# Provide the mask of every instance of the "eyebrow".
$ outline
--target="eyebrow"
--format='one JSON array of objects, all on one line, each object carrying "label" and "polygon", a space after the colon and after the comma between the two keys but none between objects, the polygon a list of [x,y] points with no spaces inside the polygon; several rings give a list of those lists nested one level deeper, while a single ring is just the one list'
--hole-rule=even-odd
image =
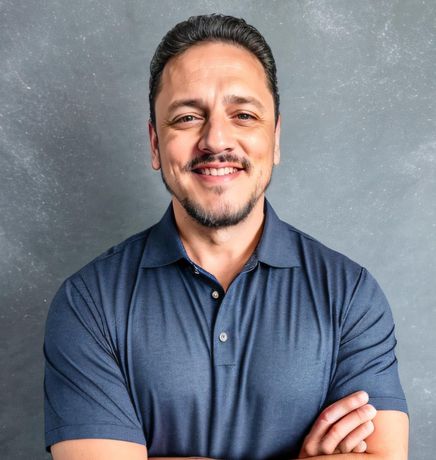
[{"label": "eyebrow", "polygon": [[[228,95],[223,97],[223,102],[225,105],[236,104],[238,105],[249,104],[253,105],[263,112],[266,110],[264,106],[257,98],[249,96]],[[188,107],[199,108],[204,109],[204,104],[201,99],[190,98],[188,99],[182,99],[176,100],[169,104],[168,109],[168,113],[169,113],[181,107]]]},{"label": "eyebrow", "polygon": [[239,105],[244,104],[249,104],[253,105],[263,112],[266,110],[263,104],[256,98],[251,96],[247,96],[229,95],[230,96],[225,96],[223,99],[224,104],[235,104]]},{"label": "eyebrow", "polygon": [[181,100],[176,100],[171,103],[168,107],[168,112],[171,112],[181,107],[187,107],[202,108],[203,104],[200,99],[179,99]]}]

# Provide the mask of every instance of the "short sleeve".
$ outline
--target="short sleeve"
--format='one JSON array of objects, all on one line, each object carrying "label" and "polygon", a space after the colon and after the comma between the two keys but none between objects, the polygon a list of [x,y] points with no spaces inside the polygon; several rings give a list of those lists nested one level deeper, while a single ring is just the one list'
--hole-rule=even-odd
[{"label": "short sleeve", "polygon": [[359,279],[353,293],[349,304],[342,314],[340,341],[336,363],[329,389],[326,406],[358,390],[364,390],[369,394],[370,402],[377,410],[398,410],[408,413],[407,404],[398,373],[398,364],[395,352],[396,340],[394,332],[394,323],[390,307],[386,298],[377,282],[366,269],[362,268]]},{"label": "short sleeve", "polygon": [[65,440],[87,438],[100,438],[121,440],[145,444],[144,432],[136,414],[116,355],[105,327],[106,319],[101,310],[92,301],[83,282],[75,283],[68,278],[58,290],[51,304],[46,324],[44,347],[45,363],[44,394],[46,448],[48,452],[52,444]]}]

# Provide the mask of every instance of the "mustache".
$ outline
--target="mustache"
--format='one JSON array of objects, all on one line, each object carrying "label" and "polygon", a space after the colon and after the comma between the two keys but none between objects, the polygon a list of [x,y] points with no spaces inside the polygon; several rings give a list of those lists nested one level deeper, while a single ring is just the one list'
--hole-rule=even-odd
[{"label": "mustache", "polygon": [[241,158],[233,154],[229,153],[225,153],[221,154],[207,154],[194,158],[185,165],[184,169],[185,173],[202,166],[206,167],[208,164],[217,162],[224,163],[226,162],[231,163],[235,163],[241,166],[245,170],[249,171],[251,168],[251,163],[245,158]]}]

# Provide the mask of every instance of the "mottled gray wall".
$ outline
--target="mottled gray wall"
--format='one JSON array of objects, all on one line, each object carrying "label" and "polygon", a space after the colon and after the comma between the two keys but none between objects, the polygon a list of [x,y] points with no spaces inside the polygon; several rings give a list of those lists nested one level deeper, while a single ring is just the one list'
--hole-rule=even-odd
[{"label": "mottled gray wall", "polygon": [[396,322],[401,377],[411,409],[411,460],[433,460],[436,446],[436,365],[433,337],[436,324],[436,218],[435,211],[436,181],[435,46],[436,3],[432,0],[192,1],[48,0],[44,1],[0,0],[0,215],[1,325],[0,458],[5,459],[47,459],[43,446],[42,380],[42,347],[43,327],[49,303],[62,280],[110,246],[157,221],[169,201],[158,174],[149,167],[147,129],[147,77],[150,56],[165,30],[188,15],[210,12],[222,12],[244,17],[266,34],[278,61],[283,120],[282,163],[275,171],[269,198],[282,218],[366,266],[376,276],[390,300]]}]

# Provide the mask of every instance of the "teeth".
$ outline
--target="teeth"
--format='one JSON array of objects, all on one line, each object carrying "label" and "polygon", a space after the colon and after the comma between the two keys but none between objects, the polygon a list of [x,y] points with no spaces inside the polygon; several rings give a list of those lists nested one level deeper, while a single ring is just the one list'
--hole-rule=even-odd
[{"label": "teeth", "polygon": [[226,167],[224,168],[204,168],[197,170],[201,173],[199,174],[217,176],[221,176],[234,173],[238,171],[238,169],[236,168]]}]

